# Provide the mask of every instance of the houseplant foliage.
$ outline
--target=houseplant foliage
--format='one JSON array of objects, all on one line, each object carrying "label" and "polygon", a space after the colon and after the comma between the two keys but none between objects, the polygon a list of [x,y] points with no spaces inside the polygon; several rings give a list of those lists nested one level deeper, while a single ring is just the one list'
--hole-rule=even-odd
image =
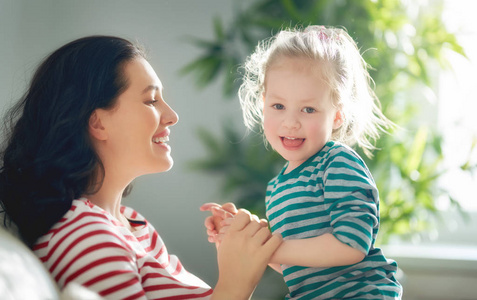
[{"label": "houseplant foliage", "polygon": [[[240,84],[240,65],[254,49],[258,41],[268,37],[283,28],[316,24],[343,27],[353,36],[370,67],[370,74],[375,83],[375,91],[380,100],[384,114],[398,125],[378,140],[371,160],[360,153],[373,174],[380,192],[381,228],[381,241],[385,242],[393,235],[408,237],[427,229],[437,215],[436,199],[445,194],[449,202],[458,208],[458,202],[438,187],[437,180],[445,171],[442,167],[442,139],[432,122],[423,121],[422,114],[432,108],[433,93],[436,71],[449,67],[445,55],[450,50],[465,56],[454,35],[447,31],[441,20],[442,6],[438,0],[422,7],[416,1],[382,0],[258,0],[245,2],[237,0],[234,18],[225,23],[218,17],[213,22],[216,37],[212,40],[199,40],[191,38],[192,42],[203,50],[203,55],[186,65],[181,71],[195,75],[198,86],[205,87],[219,77],[223,78],[223,92],[226,98],[237,100],[236,93]],[[279,172],[284,162],[274,151],[265,147],[261,133],[251,133],[244,140],[242,130],[235,129],[240,125],[229,122],[223,125],[223,135],[216,136],[204,129],[199,129],[199,135],[208,152],[208,156],[192,163],[196,169],[221,175],[223,179],[223,195],[225,200],[235,202],[238,206],[247,208],[263,217],[266,183]]]}]

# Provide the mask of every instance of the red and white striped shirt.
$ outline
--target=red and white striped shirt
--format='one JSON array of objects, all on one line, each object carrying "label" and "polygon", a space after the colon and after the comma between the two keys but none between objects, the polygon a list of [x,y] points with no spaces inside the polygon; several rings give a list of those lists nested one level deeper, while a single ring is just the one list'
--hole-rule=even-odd
[{"label": "red and white striped shirt", "polygon": [[168,254],[166,247],[155,229],[142,216],[132,209],[122,206],[121,211],[135,229],[133,233],[107,212],[83,198],[78,200],[74,200],[71,208],[59,222],[53,226],[49,232],[38,240],[33,250],[45,265],[61,288],[72,282],[78,283],[108,299],[209,299],[213,290],[204,282],[184,269],[176,256]]}]

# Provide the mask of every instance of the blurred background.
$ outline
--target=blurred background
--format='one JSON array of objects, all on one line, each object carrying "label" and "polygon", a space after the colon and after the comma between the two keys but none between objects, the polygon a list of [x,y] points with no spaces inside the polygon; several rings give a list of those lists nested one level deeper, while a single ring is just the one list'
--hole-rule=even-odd
[{"label": "blurred background", "polygon": [[[0,0],[0,107],[3,112],[22,95],[38,63],[53,50],[72,40],[86,35],[105,34],[117,35],[141,43],[148,49],[150,61],[164,85],[164,97],[180,116],[180,122],[172,128],[171,143],[175,165],[168,173],[144,176],[136,180],[133,191],[123,202],[141,212],[158,230],[170,252],[179,256],[185,268],[214,286],[217,278],[215,248],[207,242],[203,222],[207,214],[199,211],[201,203],[231,201],[264,217],[264,195],[266,183],[284,164],[278,156],[264,147],[260,134],[245,132],[236,93],[240,80],[239,66],[259,41],[288,26],[318,24],[345,27],[354,38],[367,62],[386,116],[400,126],[379,140],[373,159],[366,161],[376,180],[381,194],[381,224],[379,243],[387,256],[396,259],[401,269],[400,277],[404,287],[404,299],[477,299],[477,170],[477,96],[475,92],[477,61],[477,2],[470,0],[294,0],[101,0]],[[283,299],[286,292],[281,276],[267,270],[253,299]]]}]

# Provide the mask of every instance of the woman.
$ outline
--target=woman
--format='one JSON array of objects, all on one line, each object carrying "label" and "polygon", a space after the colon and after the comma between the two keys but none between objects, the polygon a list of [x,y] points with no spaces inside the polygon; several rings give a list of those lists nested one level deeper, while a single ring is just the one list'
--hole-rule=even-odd
[{"label": "woman", "polygon": [[117,37],[93,36],[76,40],[63,46],[47,57],[37,70],[25,95],[9,114],[11,127],[3,156],[3,165],[0,172],[0,199],[5,212],[17,227],[23,239],[36,252],[61,288],[74,281],[109,299],[225,299],[248,299],[266,267],[268,260],[280,243],[280,236],[271,236],[266,227],[243,211],[239,213],[218,250],[219,279],[214,291],[205,283],[184,269],[177,257],[169,255],[158,233],[141,215],[132,209],[121,205],[121,200],[132,180],[141,175],[167,171],[172,167],[171,149],[168,144],[170,127],[178,121],[178,116],[163,99],[161,82],[139,48],[126,40]]}]

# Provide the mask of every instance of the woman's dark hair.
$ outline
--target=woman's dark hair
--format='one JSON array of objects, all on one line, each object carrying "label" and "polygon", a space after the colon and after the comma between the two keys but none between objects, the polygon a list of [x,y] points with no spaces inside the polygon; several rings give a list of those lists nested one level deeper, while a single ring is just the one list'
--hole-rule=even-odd
[{"label": "woman's dark hair", "polygon": [[46,233],[70,209],[73,200],[98,188],[104,177],[104,169],[92,146],[88,130],[89,117],[97,108],[108,109],[114,107],[116,98],[127,88],[128,82],[123,73],[125,63],[137,57],[144,57],[142,50],[125,39],[109,36],[90,36],[73,41],[61,47],[45,59],[38,68],[26,93],[14,107],[7,113],[5,121],[6,142],[3,146],[2,159],[3,163],[0,168],[0,203],[9,220],[16,225],[22,238],[30,247],[42,235]]}]

